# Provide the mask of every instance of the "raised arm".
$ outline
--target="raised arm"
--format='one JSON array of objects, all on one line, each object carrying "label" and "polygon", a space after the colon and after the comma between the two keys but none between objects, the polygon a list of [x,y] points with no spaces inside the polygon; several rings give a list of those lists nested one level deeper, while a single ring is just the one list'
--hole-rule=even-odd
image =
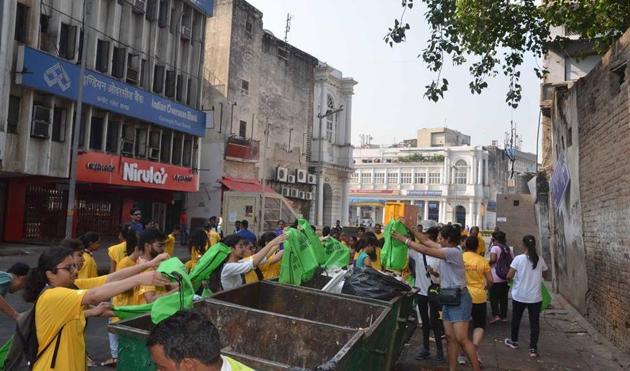
[{"label": "raised arm", "polygon": [[105,285],[93,289],[89,289],[82,299],[82,305],[96,305],[128,290],[140,285],[148,285],[165,286],[171,282],[156,271],[148,271],[124,279],[106,283]]},{"label": "raised arm", "polygon": [[282,242],[286,240],[286,235],[282,234],[271,241],[262,249],[252,256],[252,263],[254,267],[258,266],[260,263],[268,254],[272,249],[279,246]]},{"label": "raised arm", "polygon": [[169,255],[166,253],[162,253],[155,258],[150,261],[136,264],[134,266],[128,267],[107,275],[107,283],[113,282],[127,278],[138,274],[146,270],[151,268],[155,268],[163,261],[169,258]]},{"label": "raised arm", "polygon": [[392,232],[392,237],[397,240],[404,243],[409,247],[421,253],[441,259],[445,259],[445,254],[443,250],[440,245],[432,241],[422,234],[419,234],[421,243],[417,243],[411,240],[411,239],[396,232]]}]

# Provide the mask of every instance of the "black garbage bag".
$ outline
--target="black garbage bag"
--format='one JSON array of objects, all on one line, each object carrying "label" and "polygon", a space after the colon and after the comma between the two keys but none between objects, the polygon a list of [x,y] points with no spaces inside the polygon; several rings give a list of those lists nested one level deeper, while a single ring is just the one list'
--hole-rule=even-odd
[{"label": "black garbage bag", "polygon": [[361,297],[388,301],[412,290],[411,286],[399,281],[393,277],[383,274],[370,267],[364,267],[353,272],[350,276],[346,278],[342,289],[342,293]]}]

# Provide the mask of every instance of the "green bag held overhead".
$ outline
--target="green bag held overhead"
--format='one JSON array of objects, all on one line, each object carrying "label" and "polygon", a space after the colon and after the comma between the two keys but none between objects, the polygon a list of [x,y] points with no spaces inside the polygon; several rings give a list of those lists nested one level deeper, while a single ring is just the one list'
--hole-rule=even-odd
[{"label": "green bag held overhead", "polygon": [[309,281],[313,276],[316,270],[319,265],[312,248],[310,247],[308,239],[304,233],[291,227],[286,233],[288,238],[284,243],[284,253],[281,261],[279,282],[298,286],[303,282]]},{"label": "green bag held overhead", "polygon": [[324,264],[327,258],[323,247],[319,237],[313,230],[311,226],[306,219],[298,219],[298,224],[299,228],[305,235],[314,254],[318,264],[320,265]]},{"label": "green bag held overhead", "polygon": [[381,264],[383,269],[402,271],[407,264],[408,260],[408,247],[402,242],[395,240],[391,236],[394,231],[404,235],[408,235],[408,231],[404,224],[397,220],[393,219],[385,226],[384,235],[384,244],[381,253]]},{"label": "green bag held overhead", "polygon": [[193,287],[193,291],[197,292],[203,281],[208,280],[212,274],[229,256],[231,252],[231,248],[222,243],[217,243],[207,250],[199,260],[195,266],[191,271],[189,275]]},{"label": "green bag held overhead", "polygon": [[323,246],[326,256],[326,260],[322,267],[327,269],[335,267],[343,268],[349,265],[350,259],[350,249],[334,238],[330,236],[323,241]]}]

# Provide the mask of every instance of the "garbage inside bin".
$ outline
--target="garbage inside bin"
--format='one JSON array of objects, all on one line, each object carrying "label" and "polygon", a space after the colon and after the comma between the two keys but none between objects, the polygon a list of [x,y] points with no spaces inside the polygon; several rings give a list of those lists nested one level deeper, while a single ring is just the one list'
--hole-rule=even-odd
[{"label": "garbage inside bin", "polygon": [[412,291],[411,287],[404,283],[399,281],[395,278],[379,272],[369,267],[353,271],[350,276],[346,278],[342,289],[342,293],[362,297],[383,300],[390,300]]}]

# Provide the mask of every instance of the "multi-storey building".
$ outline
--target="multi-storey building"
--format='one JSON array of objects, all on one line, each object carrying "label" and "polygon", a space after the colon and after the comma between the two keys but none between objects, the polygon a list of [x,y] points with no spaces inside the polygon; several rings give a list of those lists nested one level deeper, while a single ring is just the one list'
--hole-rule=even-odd
[{"label": "multi-storey building", "polygon": [[167,229],[176,222],[187,192],[198,190],[197,172],[200,142],[206,131],[206,116],[201,105],[203,56],[206,17],[212,16],[212,0],[75,0],[5,0],[0,5],[2,12],[0,67],[0,119],[1,199],[5,212],[2,223],[4,240],[45,240],[63,237],[72,143],[80,81],[80,64],[84,59],[83,104],[78,140],[77,203],[76,234],[91,230],[107,235],[115,233],[118,223],[126,222],[131,207],[141,207],[145,221],[153,220]]},{"label": "multi-storey building", "polygon": [[417,131],[416,147],[424,148],[427,147],[445,147],[471,145],[471,137],[458,131],[444,127],[440,128],[422,128]]}]

